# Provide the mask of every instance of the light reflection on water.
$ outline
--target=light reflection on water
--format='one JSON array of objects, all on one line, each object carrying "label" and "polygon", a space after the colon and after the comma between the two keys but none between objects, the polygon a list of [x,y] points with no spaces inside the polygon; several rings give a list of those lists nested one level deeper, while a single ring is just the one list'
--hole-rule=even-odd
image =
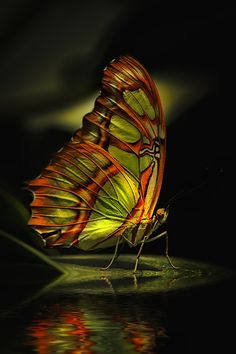
[{"label": "light reflection on water", "polygon": [[167,344],[168,338],[161,314],[148,306],[140,307],[131,302],[126,300],[117,302],[108,297],[104,299],[89,296],[80,298],[76,301],[63,300],[57,303],[50,303],[43,308],[26,328],[25,347],[37,353],[42,354],[59,353],[57,354],[102,353],[145,353],[149,354],[156,353],[161,353],[161,349]]},{"label": "light reflection on water", "polygon": [[[174,353],[191,354],[206,352],[216,352],[212,349],[222,347],[222,352],[231,352],[225,347],[231,348],[234,344],[234,334],[230,337],[228,313],[234,319],[232,310],[235,306],[235,295],[234,276],[227,279],[230,271],[215,267],[210,267],[204,264],[182,261],[182,272],[174,272],[161,263],[161,270],[154,270],[155,275],[149,270],[143,270],[141,275],[135,279],[130,274],[129,269],[123,261],[122,273],[116,267],[106,276],[101,276],[100,269],[101,263],[96,268],[84,265],[78,265],[77,258],[67,265],[72,268],[73,272],[58,278],[48,285],[44,286],[30,282],[25,284],[13,282],[1,288],[0,318],[0,354],[26,354],[30,353],[43,354],[94,354],[98,353],[127,354],[141,353],[154,354]],[[214,279],[225,279],[220,281],[214,281]],[[158,266],[162,260],[158,258]],[[87,264],[94,264],[90,260]]]}]

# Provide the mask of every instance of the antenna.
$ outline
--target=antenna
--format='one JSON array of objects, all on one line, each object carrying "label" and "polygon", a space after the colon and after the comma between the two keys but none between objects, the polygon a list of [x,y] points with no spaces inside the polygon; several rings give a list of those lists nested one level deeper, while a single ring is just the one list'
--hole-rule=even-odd
[{"label": "antenna", "polygon": [[169,209],[170,205],[174,204],[174,202],[175,202],[188,194],[196,190],[201,188],[209,182],[209,181],[223,173],[223,171],[222,169],[218,171],[212,176],[207,177],[206,179],[199,183],[191,187],[186,189],[186,188],[181,189],[180,191],[175,194],[166,202],[165,207],[167,209]]}]

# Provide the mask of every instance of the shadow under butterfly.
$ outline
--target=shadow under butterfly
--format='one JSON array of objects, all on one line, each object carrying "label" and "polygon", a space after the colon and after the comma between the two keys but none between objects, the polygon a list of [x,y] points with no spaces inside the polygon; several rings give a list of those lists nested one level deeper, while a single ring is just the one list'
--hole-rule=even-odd
[{"label": "shadow under butterfly", "polygon": [[102,269],[108,269],[119,255],[119,245],[126,242],[131,248],[140,245],[135,262],[134,273],[138,268],[139,258],[145,243],[154,241],[161,237],[166,236],[166,255],[171,266],[175,268],[168,255],[168,236],[166,231],[154,236],[155,231],[166,222],[169,208],[157,208],[157,204],[163,179],[166,150],[166,130],[161,102],[155,84],[146,70],[138,61],[129,56],[121,56],[110,63],[104,70],[101,93],[96,100],[93,111],[84,116],[82,129],[77,130],[70,142],[57,152],[49,164],[38,177],[28,183],[28,188],[33,192],[34,198],[31,204],[32,214],[28,223],[43,239],[47,247],[67,247],[74,246],[85,251],[108,248],[115,245],[115,252],[108,266]]}]

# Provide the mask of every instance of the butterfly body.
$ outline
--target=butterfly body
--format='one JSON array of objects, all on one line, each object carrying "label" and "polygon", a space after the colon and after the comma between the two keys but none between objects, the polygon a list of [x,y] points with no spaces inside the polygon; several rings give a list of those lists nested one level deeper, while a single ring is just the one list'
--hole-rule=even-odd
[{"label": "butterfly body", "polygon": [[122,56],[108,65],[104,72],[101,93],[96,100],[93,111],[84,116],[82,128],[77,131],[69,143],[56,153],[52,160],[39,177],[29,182],[29,189],[34,193],[34,199],[31,204],[32,214],[29,225],[42,236],[48,247],[62,246],[67,247],[74,246],[86,251],[114,246],[118,237],[131,246],[135,246],[150,237],[152,233],[165,221],[167,214],[164,209],[156,209],[163,178],[166,144],[166,133],[163,113],[159,96],[156,88],[151,78],[144,67],[137,61],[129,56]]}]

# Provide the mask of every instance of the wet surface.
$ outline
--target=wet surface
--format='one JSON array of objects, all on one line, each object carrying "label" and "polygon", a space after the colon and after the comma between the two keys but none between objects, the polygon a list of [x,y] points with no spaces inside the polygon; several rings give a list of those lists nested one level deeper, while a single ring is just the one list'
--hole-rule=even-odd
[{"label": "wet surface", "polygon": [[41,354],[58,353],[173,353],[195,353],[229,349],[233,342],[231,321],[234,317],[233,313],[235,296],[234,283],[235,277],[232,272],[224,268],[183,259],[173,259],[173,263],[181,269],[172,270],[164,257],[143,256],[140,265],[140,272],[136,275],[132,275],[134,256],[123,255],[107,272],[99,269],[109,262],[109,255],[91,256],[80,257],[60,257],[60,262],[66,272],[47,284],[26,281],[22,284],[7,284],[1,293],[6,295],[1,302],[1,353],[37,353]]},{"label": "wet surface", "polygon": [[172,260],[177,269],[173,269],[168,263],[166,258],[162,256],[142,256],[139,267],[138,272],[133,274],[134,263],[136,258],[132,255],[123,255],[106,271],[101,269],[108,264],[112,255],[84,255],[82,256],[67,256],[55,258],[64,268],[65,273],[61,278],[61,280],[57,280],[54,292],[76,292],[79,294],[125,294],[138,293],[155,294],[171,292],[209,284],[218,281],[229,278],[233,276],[233,272],[217,266],[174,257]]}]

